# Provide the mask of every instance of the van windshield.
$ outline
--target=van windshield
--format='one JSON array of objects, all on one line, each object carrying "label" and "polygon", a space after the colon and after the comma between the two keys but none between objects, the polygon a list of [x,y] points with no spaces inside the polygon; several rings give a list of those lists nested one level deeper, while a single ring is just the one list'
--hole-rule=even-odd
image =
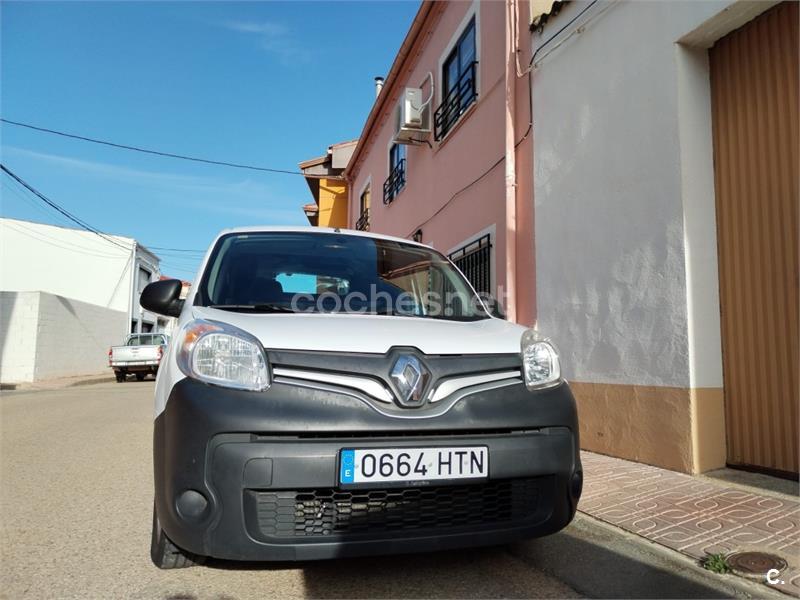
[{"label": "van windshield", "polygon": [[442,255],[427,248],[395,241],[346,234],[306,232],[233,233],[222,237],[215,246],[202,278],[195,300],[196,305],[243,312],[286,313],[333,312],[417,317],[453,320],[476,320],[490,318],[481,301],[459,271]]}]

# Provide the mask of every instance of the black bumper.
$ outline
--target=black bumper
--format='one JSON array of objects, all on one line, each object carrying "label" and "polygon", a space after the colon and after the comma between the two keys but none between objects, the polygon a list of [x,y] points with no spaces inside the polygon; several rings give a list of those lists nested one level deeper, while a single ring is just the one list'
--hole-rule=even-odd
[{"label": "black bumper", "polygon": [[[306,560],[370,554],[396,553],[504,543],[556,532],[572,521],[580,493],[581,475],[575,403],[567,384],[531,394],[521,385],[476,393],[461,400],[442,416],[411,420],[382,415],[360,401],[346,395],[276,383],[265,393],[238,392],[184,379],[173,387],[164,412],[155,420],[154,441],[155,491],[156,508],[161,526],[175,544],[194,554],[237,560]],[[489,450],[489,481],[470,485],[439,485],[382,490],[342,490],[337,487],[337,461],[341,448],[398,447],[425,447],[486,445]]]}]

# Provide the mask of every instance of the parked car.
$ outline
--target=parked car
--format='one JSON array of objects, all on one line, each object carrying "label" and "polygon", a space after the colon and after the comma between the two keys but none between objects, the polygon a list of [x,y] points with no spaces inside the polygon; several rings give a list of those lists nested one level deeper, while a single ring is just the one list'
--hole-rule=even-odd
[{"label": "parked car", "polygon": [[149,373],[156,375],[165,349],[168,344],[168,336],[164,334],[138,333],[140,334],[131,334],[126,337],[124,345],[110,347],[108,354],[109,367],[113,369],[117,383],[125,382],[127,374],[134,374],[137,380],[142,381]]},{"label": "parked car", "polygon": [[155,490],[151,558],[162,569],[201,563],[205,557],[240,560],[301,560],[420,551],[506,543],[557,532],[573,519],[582,487],[576,406],[553,345],[534,330],[493,317],[459,270],[437,250],[406,240],[361,232],[308,228],[251,228],[226,230],[212,243],[188,297],[181,301],[179,280],[155,281],[144,290],[140,303],[149,311],[179,318],[173,341],[166,352],[155,390],[154,456]]}]

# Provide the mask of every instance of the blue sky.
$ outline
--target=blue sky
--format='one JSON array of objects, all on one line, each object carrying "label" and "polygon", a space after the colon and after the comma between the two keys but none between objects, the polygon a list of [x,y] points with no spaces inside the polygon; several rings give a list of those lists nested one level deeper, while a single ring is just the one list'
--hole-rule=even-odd
[{"label": "blue sky", "polygon": [[[358,137],[374,98],[373,76],[386,74],[419,5],[415,2],[169,2],[3,2],[1,6],[0,112],[4,118],[131,145],[220,160],[296,170],[298,162],[322,154],[330,143]],[[106,232],[134,237],[146,245],[203,250],[221,228],[238,225],[307,223],[300,207],[313,199],[302,177],[232,169],[140,154],[52,136],[2,124],[2,163],[44,194],[90,224]],[[64,219],[31,199],[2,175],[1,215],[64,225]],[[192,254],[161,253],[163,272],[187,279],[198,265]]]}]

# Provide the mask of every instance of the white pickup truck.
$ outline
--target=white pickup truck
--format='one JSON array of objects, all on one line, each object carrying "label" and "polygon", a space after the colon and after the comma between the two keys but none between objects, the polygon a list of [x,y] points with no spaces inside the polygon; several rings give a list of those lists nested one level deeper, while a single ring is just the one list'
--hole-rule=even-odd
[{"label": "white pickup truck", "polygon": [[108,354],[109,365],[113,370],[118,383],[124,382],[128,373],[134,374],[138,381],[142,381],[149,373],[156,375],[169,338],[164,334],[141,333],[143,334],[130,334],[126,339],[124,345],[110,347]]}]

